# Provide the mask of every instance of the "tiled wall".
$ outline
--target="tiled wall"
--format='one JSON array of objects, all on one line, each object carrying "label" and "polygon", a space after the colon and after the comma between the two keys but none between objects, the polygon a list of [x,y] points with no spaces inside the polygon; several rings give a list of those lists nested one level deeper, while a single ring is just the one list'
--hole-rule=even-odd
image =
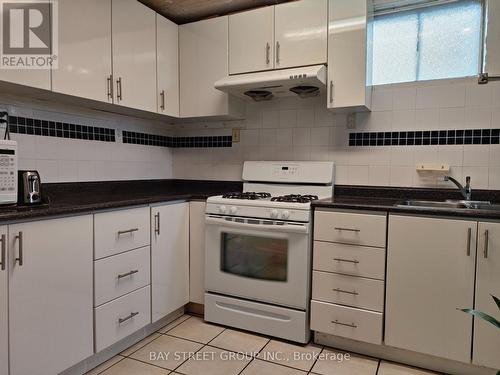
[{"label": "tiled wall", "polygon": [[[11,134],[11,139],[18,141],[19,169],[35,169],[39,171],[43,182],[62,182],[140,179],[159,179],[172,177],[172,153],[170,148],[162,147],[154,147],[138,144],[123,144],[122,139],[122,131],[141,132],[168,136],[173,135],[168,124],[150,121],[58,104],[39,101],[6,95],[0,95],[0,110],[7,110],[12,117],[41,120],[41,130],[33,124],[33,134],[27,133],[27,129],[16,128],[17,133]],[[95,129],[114,129],[115,141],[104,133],[104,141],[89,140],[88,132],[91,127]],[[57,123],[61,124],[61,137],[57,137]],[[50,124],[55,122],[55,133],[51,135]],[[64,125],[68,125],[68,137],[65,137],[65,129]],[[46,122],[48,127],[46,136],[43,126]],[[77,124],[87,131],[77,131]],[[0,135],[3,137],[3,126]],[[74,124],[74,132],[70,126]],[[77,139],[80,134],[82,139]]]},{"label": "tiled wall", "polygon": [[244,121],[208,122],[175,126],[177,135],[199,134],[202,130],[208,134],[216,129],[229,132],[232,127],[241,127],[241,143],[234,143],[232,148],[220,149],[173,149],[174,177],[240,180],[243,160],[332,160],[336,162],[336,182],[340,184],[394,186],[449,187],[438,175],[416,173],[416,163],[445,163],[451,165],[451,174],[461,181],[470,174],[473,188],[500,189],[500,144],[444,144],[414,145],[395,145],[363,146],[349,145],[349,133],[382,132],[407,132],[462,130],[484,130],[500,128],[500,81],[478,86],[476,78],[460,79],[380,86],[374,89],[372,113],[357,114],[355,129],[347,129],[347,118],[345,114],[333,114],[326,110],[325,98],[283,100],[264,103],[248,103]]}]

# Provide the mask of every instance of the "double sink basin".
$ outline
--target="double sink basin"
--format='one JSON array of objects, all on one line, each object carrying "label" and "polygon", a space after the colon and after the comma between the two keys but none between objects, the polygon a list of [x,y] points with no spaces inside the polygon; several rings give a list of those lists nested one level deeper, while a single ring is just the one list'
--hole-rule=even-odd
[{"label": "double sink basin", "polygon": [[410,208],[435,209],[437,210],[442,209],[448,210],[452,209],[456,209],[471,210],[469,209],[483,210],[500,211],[500,204],[493,204],[488,201],[477,201],[455,200],[437,201],[415,200],[408,200],[396,204],[395,207]]}]

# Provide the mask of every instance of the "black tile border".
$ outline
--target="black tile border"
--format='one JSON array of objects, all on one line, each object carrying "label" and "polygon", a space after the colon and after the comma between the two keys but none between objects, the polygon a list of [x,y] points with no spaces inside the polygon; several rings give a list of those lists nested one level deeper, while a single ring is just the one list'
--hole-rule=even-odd
[{"label": "black tile border", "polygon": [[209,148],[232,147],[232,136],[204,136],[182,137],[174,137],[127,131],[122,131],[122,141],[126,144],[134,144],[175,148]]},{"label": "black tile border", "polygon": [[500,144],[500,129],[460,129],[456,130],[401,131],[381,132],[365,132],[349,133],[349,139],[348,143],[350,147],[369,146],[406,146],[421,145],[425,146],[430,145],[481,145]]},{"label": "black tile border", "polygon": [[11,133],[32,135],[63,138],[84,140],[108,142],[116,142],[115,129],[76,124],[60,122],[30,118],[13,116],[9,116],[9,129]]}]

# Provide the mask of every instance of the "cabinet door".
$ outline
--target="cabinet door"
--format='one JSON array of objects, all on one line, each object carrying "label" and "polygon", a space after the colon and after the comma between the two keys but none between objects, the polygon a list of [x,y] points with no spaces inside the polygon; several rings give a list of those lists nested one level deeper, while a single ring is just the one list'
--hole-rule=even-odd
[{"label": "cabinet door", "polygon": [[368,39],[372,33],[367,33],[368,19],[368,14],[367,0],[354,0],[350,1],[338,0],[329,0],[328,52],[328,77],[329,81],[328,94],[328,109],[342,109],[347,108],[358,111],[369,110],[371,106],[371,79],[367,77],[367,64],[371,64],[371,54]]},{"label": "cabinet door", "polygon": [[278,5],[275,8],[275,64],[276,68],[283,68],[319,64],[324,64],[327,60],[327,0],[302,0]]},{"label": "cabinet door", "polygon": [[152,321],[155,322],[189,302],[189,203],[175,203],[151,208],[153,226],[152,231]]},{"label": "cabinet door", "polygon": [[229,16],[229,74],[235,74],[248,72],[268,70],[274,68],[274,6],[269,6],[254,10],[239,13]]},{"label": "cabinet door", "polygon": [[128,107],[153,112],[157,111],[156,88],[157,84],[156,77],[156,37],[155,12],[136,0],[112,0],[112,22],[113,74],[115,86],[114,94],[116,103]]},{"label": "cabinet door", "polygon": [[190,302],[201,304],[204,304],[204,295],[205,291],[204,280],[205,238],[205,214],[206,202],[190,202],[190,213],[189,217],[190,237],[189,247],[190,259]]},{"label": "cabinet door", "polygon": [[389,232],[387,268],[385,336],[385,343],[391,346],[463,362],[468,362],[471,356],[472,328],[472,317],[456,309],[473,306],[474,294],[474,278],[477,226],[475,221],[391,215],[389,221]]},{"label": "cabinet door", "polygon": [[157,14],[156,16],[157,24],[157,69],[158,91],[158,113],[164,114],[175,117],[179,117],[179,75],[178,44],[178,26],[174,23],[163,17]]},{"label": "cabinet door", "polygon": [[[478,248],[476,282],[475,309],[479,310],[495,317],[498,316],[498,308],[490,295],[493,295],[500,299],[500,223],[485,223],[479,223],[478,238]],[[474,318],[473,362],[478,365],[499,369],[500,367],[500,336],[498,330],[490,324],[480,319]]]},{"label": "cabinet door", "polygon": [[228,17],[224,16],[179,26],[180,60],[180,117],[216,116],[228,114],[229,109],[228,102],[228,95],[214,88],[214,82],[228,75]]},{"label": "cabinet door", "polygon": [[485,72],[492,76],[500,77],[500,24],[497,19],[500,19],[500,1],[492,1],[488,1],[487,10],[487,28],[485,40],[484,71]]},{"label": "cabinet door", "polygon": [[[59,25],[59,55],[58,68],[52,72],[52,87],[53,91],[71,95],[106,102],[112,102],[111,88],[112,84],[111,75],[112,71],[111,62],[111,0],[87,0],[83,2],[79,0],[58,0]],[[92,26],[89,25],[89,20],[92,20]]]},{"label": "cabinet door", "polygon": [[7,266],[8,262],[7,255],[7,226],[0,226],[0,237],[1,241],[0,246],[0,375],[8,375],[8,304],[7,306],[8,298],[8,273]]},{"label": "cabinet door", "polygon": [[93,311],[92,256],[93,248],[92,216],[88,215],[9,225],[10,278],[9,287],[10,375],[25,375],[29,374],[46,375],[57,374],[91,355],[93,351]]}]

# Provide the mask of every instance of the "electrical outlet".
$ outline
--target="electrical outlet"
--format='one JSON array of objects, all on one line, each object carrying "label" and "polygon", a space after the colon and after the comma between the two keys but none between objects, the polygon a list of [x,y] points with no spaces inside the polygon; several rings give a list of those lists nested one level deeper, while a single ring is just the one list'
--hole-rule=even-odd
[{"label": "electrical outlet", "polygon": [[347,129],[355,129],[356,127],[356,115],[355,113],[351,113],[347,115]]},{"label": "electrical outlet", "polygon": [[232,131],[232,142],[235,143],[236,143],[240,142],[240,129],[236,128],[233,128]]}]

